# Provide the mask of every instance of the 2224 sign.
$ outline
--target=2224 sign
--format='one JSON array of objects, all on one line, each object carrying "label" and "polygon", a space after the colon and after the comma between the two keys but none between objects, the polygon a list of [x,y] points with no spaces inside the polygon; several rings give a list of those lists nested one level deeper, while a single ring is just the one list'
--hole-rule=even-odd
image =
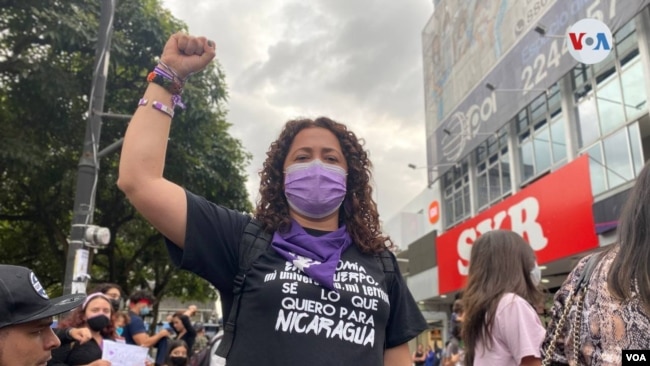
[{"label": "2224 sign", "polygon": [[[549,49],[548,54],[540,53],[535,56],[532,65],[527,65],[523,70],[521,76],[523,94],[524,96],[531,90],[536,88],[547,76],[549,70],[560,66],[560,61],[569,51],[567,42],[565,38],[561,39],[553,39]],[[600,0],[595,0],[587,9],[586,14],[588,18],[604,21],[605,15],[598,7],[601,3]],[[549,29],[564,29],[568,32],[572,24],[569,24],[569,15],[563,12],[555,21],[554,23],[549,25]],[[532,45],[522,53],[522,59],[529,59],[533,57],[534,53],[539,52],[539,47]],[[616,6],[617,0],[610,0],[607,17],[611,20],[616,16]]]}]

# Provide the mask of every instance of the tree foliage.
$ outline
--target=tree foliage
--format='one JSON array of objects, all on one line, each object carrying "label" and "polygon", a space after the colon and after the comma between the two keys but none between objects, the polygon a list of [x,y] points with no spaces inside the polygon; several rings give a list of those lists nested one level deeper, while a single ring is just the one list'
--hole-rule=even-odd
[{"label": "tree foliage", "polygon": [[[87,120],[100,17],[100,0],[0,0],[0,172],[0,262],[28,266],[36,272],[44,286],[56,293],[61,292],[74,199],[77,170]],[[244,168],[250,159],[238,140],[229,135],[225,112],[226,88],[223,74],[216,63],[208,69],[192,77],[183,96],[188,107],[174,118],[166,163],[165,177],[213,201],[240,211],[251,211],[245,188]],[[178,296],[184,299],[204,300],[214,296],[207,283],[188,273],[175,270],[168,259],[161,235],[139,216],[116,186],[119,151],[102,158],[98,175],[94,223],[109,228],[113,235],[109,247],[95,252],[90,272],[94,282],[117,282],[128,292],[137,287],[152,289],[157,297]],[[104,111],[119,114],[131,114],[145,87],[145,75],[151,70],[169,35],[186,27],[155,0],[118,0],[116,6]],[[100,149],[120,139],[124,134],[127,121],[103,118]]]}]

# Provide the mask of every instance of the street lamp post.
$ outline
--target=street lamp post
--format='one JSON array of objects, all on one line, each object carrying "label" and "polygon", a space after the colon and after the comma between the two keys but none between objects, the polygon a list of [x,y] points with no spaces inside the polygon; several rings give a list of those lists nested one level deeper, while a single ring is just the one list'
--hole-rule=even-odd
[{"label": "street lamp post", "polygon": [[116,0],[103,0],[101,7],[100,25],[90,98],[90,105],[86,127],[83,149],[79,162],[72,221],[63,286],[63,294],[85,293],[90,263],[90,253],[86,246],[100,246],[107,245],[110,240],[110,233],[107,228],[102,228],[92,225],[95,206],[95,195],[98,182],[99,164],[98,150],[102,120],[100,115],[94,111],[103,111],[112,32]]}]

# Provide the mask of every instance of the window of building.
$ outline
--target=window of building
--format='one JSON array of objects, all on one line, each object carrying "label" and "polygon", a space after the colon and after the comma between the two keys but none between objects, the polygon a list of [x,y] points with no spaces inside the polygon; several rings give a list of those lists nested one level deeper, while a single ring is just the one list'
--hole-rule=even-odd
[{"label": "window of building", "polygon": [[520,179],[524,184],[535,177],[547,171],[553,166],[565,160],[567,155],[566,148],[566,141],[564,129],[564,122],[561,107],[561,96],[559,86],[556,82],[548,91],[535,99],[517,114],[514,121],[518,137],[519,161],[521,174]]},{"label": "window of building", "polygon": [[635,22],[631,20],[614,34],[615,46],[610,54],[603,62],[592,65],[579,64],[572,71],[574,94],[577,112],[578,141],[581,152],[586,153],[590,159],[590,170],[593,194],[597,195],[634,179],[642,167],[643,157],[638,118],[647,112],[647,95],[645,87],[645,77],[639,53]]},{"label": "window of building", "polygon": [[579,64],[572,70],[575,103],[577,107],[578,117],[579,144],[580,148],[586,147],[602,137],[612,133],[629,121],[633,120],[646,112],[647,108],[647,97],[644,83],[645,78],[639,54],[638,43],[634,20],[632,20],[614,34],[615,45],[607,58],[602,62],[592,65]]},{"label": "window of building", "polygon": [[592,185],[592,191],[593,195],[597,195],[634,179],[642,169],[644,160],[642,154],[639,126],[637,122],[620,129],[601,140],[586,148],[584,152],[588,154],[590,162],[590,173]]},{"label": "window of building", "polygon": [[469,169],[468,171],[469,162],[467,158],[465,159],[445,173],[442,178],[443,188],[445,215],[445,226],[449,227],[467,218],[471,215],[469,179]]},{"label": "window of building", "polygon": [[507,131],[505,128],[500,130],[494,135],[492,135],[485,141],[475,149],[474,154],[476,165],[476,186],[478,209],[479,211],[502,199],[506,195],[511,193],[510,166],[507,139]]}]

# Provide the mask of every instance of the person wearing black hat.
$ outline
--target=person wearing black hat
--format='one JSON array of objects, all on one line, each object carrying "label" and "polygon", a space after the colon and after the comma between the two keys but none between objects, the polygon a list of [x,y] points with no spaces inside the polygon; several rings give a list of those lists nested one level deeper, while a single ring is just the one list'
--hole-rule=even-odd
[{"label": "person wearing black hat", "polygon": [[0,265],[0,366],[45,366],[51,357],[51,350],[57,348],[61,343],[51,328],[52,317],[69,311],[82,304],[85,298],[85,294],[73,294],[50,299],[34,273],[28,268],[10,265]]}]

